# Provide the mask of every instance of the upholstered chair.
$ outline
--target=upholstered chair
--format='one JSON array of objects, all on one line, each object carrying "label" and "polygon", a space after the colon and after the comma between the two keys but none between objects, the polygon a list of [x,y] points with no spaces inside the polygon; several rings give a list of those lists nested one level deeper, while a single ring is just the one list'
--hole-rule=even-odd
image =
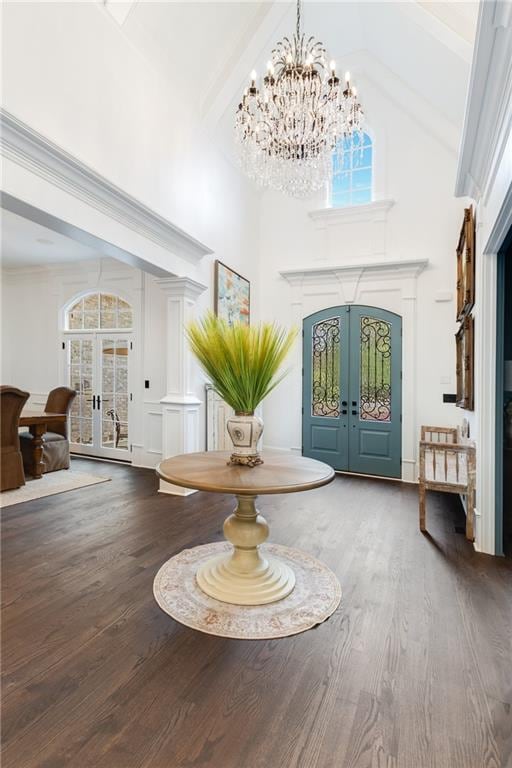
[{"label": "upholstered chair", "polygon": [[18,431],[20,414],[30,394],[11,386],[0,386],[1,447],[0,472],[0,490],[3,491],[17,488],[25,484],[25,478]]},{"label": "upholstered chair", "polygon": [[[46,473],[62,469],[69,469],[70,461],[69,441],[67,432],[68,426],[67,422],[49,422],[49,429],[43,436],[43,455],[42,459],[44,467],[43,473]],[[75,390],[67,387],[58,387],[49,393],[45,407],[45,412],[62,413],[68,414],[76,394]],[[20,440],[24,466],[27,474],[33,474],[33,435],[29,432],[20,434]]]}]

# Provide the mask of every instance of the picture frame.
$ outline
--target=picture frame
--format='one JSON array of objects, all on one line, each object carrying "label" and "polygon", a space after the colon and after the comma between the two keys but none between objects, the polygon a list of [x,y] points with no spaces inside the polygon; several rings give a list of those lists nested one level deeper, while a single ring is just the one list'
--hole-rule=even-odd
[{"label": "picture frame", "polygon": [[475,220],[472,207],[464,209],[464,218],[459,237],[456,254],[457,258],[457,320],[461,321],[465,316],[469,314],[475,303]]},{"label": "picture frame", "polygon": [[474,320],[472,315],[467,315],[463,320],[456,335],[456,406],[470,411],[474,410]]},{"label": "picture frame", "polygon": [[217,316],[223,318],[231,325],[236,322],[250,325],[250,281],[222,262],[216,259],[214,270],[214,311]]}]

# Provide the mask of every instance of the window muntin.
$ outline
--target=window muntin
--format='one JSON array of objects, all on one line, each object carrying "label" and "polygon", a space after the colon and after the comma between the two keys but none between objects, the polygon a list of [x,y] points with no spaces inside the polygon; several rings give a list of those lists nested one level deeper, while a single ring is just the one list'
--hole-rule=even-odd
[{"label": "window muntin", "polygon": [[131,305],[116,295],[103,293],[91,293],[78,300],[66,313],[66,330],[96,330],[131,329],[133,325],[133,313]]},{"label": "window muntin", "polygon": [[365,133],[361,134],[357,133],[351,137],[347,137],[340,140],[332,156],[333,172],[331,191],[331,204],[334,208],[368,203],[372,201],[373,151],[372,141],[369,135]]}]

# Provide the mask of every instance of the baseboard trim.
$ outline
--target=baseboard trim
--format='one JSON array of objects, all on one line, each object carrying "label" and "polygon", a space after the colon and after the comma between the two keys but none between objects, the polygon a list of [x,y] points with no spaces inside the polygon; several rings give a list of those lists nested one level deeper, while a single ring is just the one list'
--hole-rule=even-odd
[{"label": "baseboard trim", "polygon": [[[404,482],[402,483],[417,485],[419,480],[415,479],[412,480],[403,478],[389,478],[377,475],[369,475],[365,474],[340,470],[334,470],[338,474],[344,474],[350,476],[357,476]],[[264,450],[269,451],[275,451],[292,453],[302,455],[302,447],[281,447],[265,445]],[[414,459],[402,459],[402,464],[416,465],[416,460]]]},{"label": "baseboard trim", "polygon": [[419,483],[417,481],[413,481],[400,478],[395,478],[377,475],[373,475],[361,473],[345,471],[335,470],[335,474],[344,475],[351,477],[360,477],[368,479],[382,480],[407,484],[417,485]]},{"label": "baseboard trim", "polygon": [[91,455],[78,453],[74,452],[70,452],[70,456],[74,458],[81,459],[88,459],[90,460],[127,466],[131,466],[133,465],[131,460],[114,459],[110,458]]}]

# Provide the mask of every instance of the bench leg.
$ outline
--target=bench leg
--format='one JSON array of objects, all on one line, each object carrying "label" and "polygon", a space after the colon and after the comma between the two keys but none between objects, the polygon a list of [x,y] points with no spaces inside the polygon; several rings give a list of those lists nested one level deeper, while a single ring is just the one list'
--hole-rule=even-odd
[{"label": "bench leg", "polygon": [[420,482],[419,485],[419,527],[422,532],[426,532],[426,493],[424,484]]},{"label": "bench leg", "polygon": [[466,537],[469,541],[473,542],[475,537],[474,536],[474,494],[468,494],[466,498]]}]

